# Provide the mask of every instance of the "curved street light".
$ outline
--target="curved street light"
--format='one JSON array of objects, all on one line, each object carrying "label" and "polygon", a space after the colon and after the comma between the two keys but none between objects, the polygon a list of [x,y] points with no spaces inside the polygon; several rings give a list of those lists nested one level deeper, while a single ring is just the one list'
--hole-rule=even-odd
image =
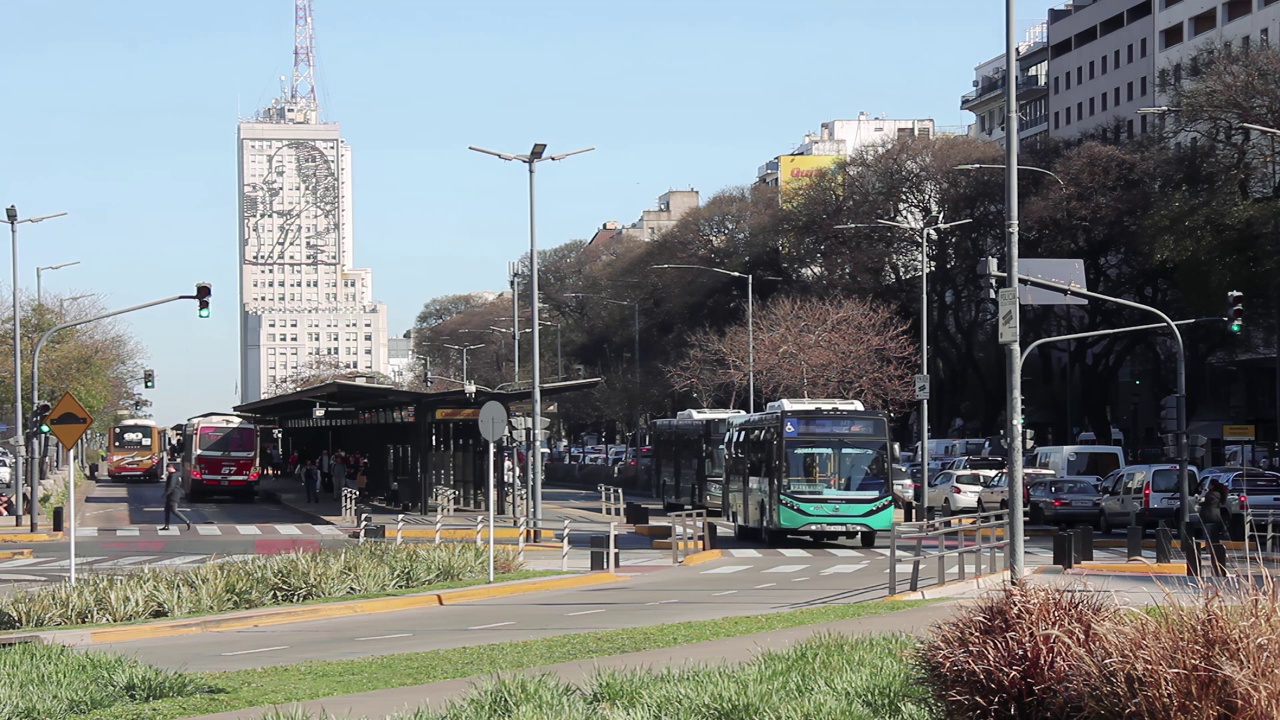
[{"label": "curved street light", "polygon": [[[1056,174],[1048,170],[1034,166],[1018,165],[1018,170],[1025,170],[1042,173],[1051,177],[1057,181],[1064,191],[1067,187],[1065,182]],[[954,170],[996,169],[1003,170],[1007,169],[1005,165],[991,164],[961,164],[954,166]]]}]

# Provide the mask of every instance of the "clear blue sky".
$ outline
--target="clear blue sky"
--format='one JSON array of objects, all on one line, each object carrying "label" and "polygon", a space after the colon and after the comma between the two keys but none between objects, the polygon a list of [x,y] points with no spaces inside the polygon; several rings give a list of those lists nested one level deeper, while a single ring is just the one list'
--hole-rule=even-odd
[{"label": "clear blue sky", "polygon": [[[539,234],[542,247],[589,236],[604,220],[634,221],[666,189],[694,187],[708,196],[723,187],[750,182],[762,162],[795,146],[823,121],[869,113],[934,118],[942,126],[968,123],[957,99],[970,89],[973,66],[1002,52],[1004,3],[995,0],[470,0],[314,0],[318,78],[323,118],[339,122],[353,151],[356,264],[375,269],[375,298],[389,305],[392,333],[406,331],[425,300],[442,294],[502,288],[508,261],[528,249],[526,179],[523,167],[467,151],[468,144],[521,152],[540,140],[554,152],[596,145],[597,152],[540,167]],[[288,0],[175,1],[9,0],[3,11],[6,57],[0,125],[0,205],[17,204],[23,216],[69,211],[71,216],[22,228],[21,283],[34,289],[34,267],[75,260],[83,264],[44,275],[50,293],[100,292],[111,309],[190,291],[197,280],[214,283],[214,318],[198,321],[189,302],[132,314],[127,321],[148,348],[159,387],[149,392],[157,419],[168,423],[233,405],[238,374],[236,121],[269,101],[292,69],[293,3]],[[1023,29],[1044,18],[1051,1],[1022,0],[1017,15]]]}]

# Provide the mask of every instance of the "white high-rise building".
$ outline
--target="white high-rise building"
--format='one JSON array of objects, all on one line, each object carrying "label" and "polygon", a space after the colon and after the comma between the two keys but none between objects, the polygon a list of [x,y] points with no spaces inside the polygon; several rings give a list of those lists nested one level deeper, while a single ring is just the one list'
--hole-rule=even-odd
[{"label": "white high-rise building", "polygon": [[386,306],[373,301],[372,270],[354,267],[351,179],[351,149],[340,136],[339,124],[320,122],[316,108],[302,98],[291,98],[287,88],[282,97],[237,128],[240,192],[241,403],[257,400],[302,374],[347,371],[389,373]]}]

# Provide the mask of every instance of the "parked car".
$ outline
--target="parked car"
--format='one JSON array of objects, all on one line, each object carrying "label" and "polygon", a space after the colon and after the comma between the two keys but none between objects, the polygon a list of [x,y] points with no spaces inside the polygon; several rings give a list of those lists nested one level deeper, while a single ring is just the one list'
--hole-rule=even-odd
[{"label": "parked car", "polygon": [[[1098,521],[1099,530],[1106,535],[1117,528],[1129,526],[1131,521],[1146,529],[1153,529],[1162,521],[1170,525],[1176,522],[1179,505],[1178,487],[1179,466],[1175,464],[1135,465],[1124,467],[1120,473],[1110,473],[1100,489],[1101,493]],[[1198,485],[1198,475],[1194,468],[1188,468],[1190,486]]]},{"label": "parked car", "polygon": [[1099,520],[1100,503],[1100,494],[1094,485],[1085,480],[1060,478],[1033,481],[1029,487],[1030,500],[1029,507],[1031,525],[1051,525],[1087,522],[1093,524]]},{"label": "parked car", "polygon": [[12,466],[10,458],[0,458],[0,485],[12,485]]},{"label": "parked car", "polygon": [[966,511],[976,511],[981,491],[998,473],[993,470],[965,470],[961,471],[945,470],[929,478],[926,496],[926,507],[940,511],[945,515],[951,515]]},{"label": "parked car", "polygon": [[1254,514],[1254,524],[1280,521],[1280,474],[1250,468],[1230,467],[1214,467],[1205,470],[1194,492],[1196,503],[1204,496],[1210,482],[1216,478],[1228,488],[1228,500],[1223,509],[1228,534],[1231,540],[1244,540],[1248,511]]},{"label": "parked car", "polygon": [[994,456],[963,456],[953,459],[947,469],[958,470],[969,469],[978,470],[1004,470],[1008,464],[1005,458]]}]

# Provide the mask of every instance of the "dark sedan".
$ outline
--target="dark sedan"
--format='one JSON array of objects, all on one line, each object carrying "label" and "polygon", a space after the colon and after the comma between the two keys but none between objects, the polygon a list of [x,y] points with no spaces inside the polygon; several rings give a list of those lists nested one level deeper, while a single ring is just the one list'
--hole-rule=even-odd
[{"label": "dark sedan", "polygon": [[1098,520],[1100,494],[1096,487],[1088,481],[1056,478],[1036,481],[1028,486],[1030,523],[1034,525],[1084,523],[1092,523]]}]

